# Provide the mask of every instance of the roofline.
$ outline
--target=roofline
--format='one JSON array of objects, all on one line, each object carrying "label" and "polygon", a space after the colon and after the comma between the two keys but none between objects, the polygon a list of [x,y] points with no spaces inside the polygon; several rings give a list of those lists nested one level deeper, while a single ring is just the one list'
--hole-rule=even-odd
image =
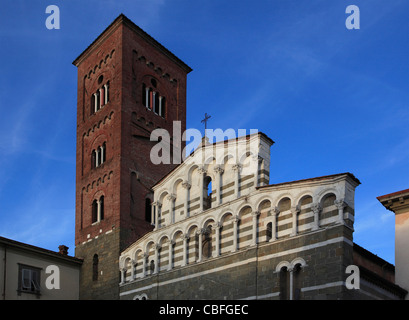
[{"label": "roofline", "polygon": [[156,40],[133,22],[122,13],[91,43],[73,62],[73,65],[78,66],[87,55],[91,53],[91,52],[97,44],[99,42],[111,31],[115,30],[121,23],[125,24],[152,45],[161,51],[183,69],[187,74],[193,70],[188,65],[181,60],[175,55]]},{"label": "roofline", "polygon": [[292,181],[266,185],[264,186],[259,186],[255,188],[257,189],[261,189],[270,187],[274,187],[283,185],[299,183],[308,182],[312,182],[316,181],[327,180],[345,175],[349,176],[351,179],[357,183],[358,186],[362,183],[351,173],[347,172],[346,173],[342,173],[317,177],[313,178],[304,179]]},{"label": "roofline", "polygon": [[383,201],[387,199],[392,199],[396,197],[405,195],[409,195],[409,189],[404,189],[406,190],[403,190],[392,193],[377,197],[377,198],[379,201]]},{"label": "roofline", "polygon": [[242,139],[248,139],[252,136],[260,135],[264,137],[273,145],[275,142],[264,133],[262,132],[258,132],[256,133],[249,134],[247,135],[229,139],[221,141],[211,143],[203,145],[200,145],[186,157],[185,161],[183,161],[175,167],[172,169],[151,187],[152,190],[156,185],[157,185],[161,183],[164,180],[173,172],[178,168],[185,163],[186,159],[192,156],[199,149],[210,146],[214,146],[218,144],[226,144],[230,141]]},{"label": "roofline", "polygon": [[12,246],[13,247],[21,249],[38,253],[50,256],[59,259],[78,264],[82,264],[83,260],[78,258],[66,255],[63,255],[57,252],[46,249],[28,244],[0,236],[0,245]]}]

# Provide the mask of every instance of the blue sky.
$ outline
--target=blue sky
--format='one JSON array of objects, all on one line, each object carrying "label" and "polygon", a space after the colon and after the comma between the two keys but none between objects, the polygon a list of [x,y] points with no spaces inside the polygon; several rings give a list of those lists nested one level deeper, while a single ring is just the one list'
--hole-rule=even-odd
[{"label": "blue sky", "polygon": [[[203,129],[200,121],[206,111],[212,116],[209,128],[259,129],[277,142],[271,149],[271,184],[345,172],[352,172],[362,183],[356,190],[354,242],[394,264],[394,215],[378,203],[377,196],[409,188],[409,97],[408,72],[409,27],[408,19],[409,3],[404,0],[379,1],[339,0],[282,0],[278,1],[186,0],[101,0],[97,1],[59,0],[3,0],[0,15],[0,112],[0,235],[53,250],[63,243],[70,247],[69,254],[74,255],[76,104],[76,69],[71,62],[122,12],[194,69],[188,76],[187,127]],[[45,25],[47,5],[56,5],[60,8],[61,30],[48,30]],[[346,7],[352,3],[360,8],[360,30],[350,30],[345,27]]]}]

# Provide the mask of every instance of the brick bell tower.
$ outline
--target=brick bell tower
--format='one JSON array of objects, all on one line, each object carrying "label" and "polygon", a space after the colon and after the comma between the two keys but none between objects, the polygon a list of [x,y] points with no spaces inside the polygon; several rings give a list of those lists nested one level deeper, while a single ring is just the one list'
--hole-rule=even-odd
[{"label": "brick bell tower", "polygon": [[[150,150],[158,142],[150,141],[151,132],[157,128],[166,129],[172,137],[173,121],[180,121],[182,133],[186,128],[186,87],[187,75],[192,69],[122,14],[72,63],[78,68],[77,128],[76,177],[76,213],[75,256],[84,259],[80,282],[80,299],[118,299],[120,276],[118,259],[121,251],[146,233],[152,230],[150,205],[152,198],[150,187],[175,167],[175,163],[155,165],[150,161]],[[182,150],[183,145],[177,145],[178,150]]]}]

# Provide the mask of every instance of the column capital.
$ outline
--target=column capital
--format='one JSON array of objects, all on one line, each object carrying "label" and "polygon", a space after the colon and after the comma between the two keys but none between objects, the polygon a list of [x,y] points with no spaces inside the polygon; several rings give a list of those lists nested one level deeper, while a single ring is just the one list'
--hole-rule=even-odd
[{"label": "column capital", "polygon": [[201,168],[198,168],[198,173],[203,175],[207,174],[207,170],[203,167],[199,167]]},{"label": "column capital", "polygon": [[232,222],[235,223],[235,224],[239,222],[240,220],[239,216],[235,215],[237,216],[232,217]]},{"label": "column capital", "polygon": [[344,200],[345,199],[339,199],[334,201],[334,205],[339,209],[342,209],[346,207],[347,205]]},{"label": "column capital", "polygon": [[172,193],[173,194],[169,194],[167,197],[168,200],[172,201],[176,200],[176,195]]},{"label": "column capital", "polygon": [[223,174],[224,173],[224,169],[219,165],[215,167],[214,170],[215,173]]},{"label": "column capital", "polygon": [[296,206],[291,207],[291,212],[294,213],[298,214],[301,210],[301,207],[298,205]]},{"label": "column capital", "polygon": [[276,215],[277,215],[281,212],[280,211],[279,207],[275,207],[270,210]]},{"label": "column capital", "polygon": [[191,188],[191,184],[187,181],[185,181],[182,183],[182,187],[186,189],[190,189]]},{"label": "column capital", "polygon": [[215,223],[213,224],[213,228],[217,229],[221,229],[222,227],[222,223],[220,222]]},{"label": "column capital", "polygon": [[255,217],[259,216],[261,212],[259,211],[254,211],[250,214],[254,217]]},{"label": "column capital", "polygon": [[233,170],[236,171],[240,171],[242,167],[242,165],[240,164],[234,164],[232,167]]},{"label": "column capital", "polygon": [[313,203],[311,207],[311,208],[314,213],[320,212],[322,209],[320,204],[318,203]]}]

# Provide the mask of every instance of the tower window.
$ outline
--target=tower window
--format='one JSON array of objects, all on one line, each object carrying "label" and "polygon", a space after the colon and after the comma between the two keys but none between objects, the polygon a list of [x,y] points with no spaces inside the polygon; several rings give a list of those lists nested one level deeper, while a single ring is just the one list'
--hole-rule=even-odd
[{"label": "tower window", "polygon": [[92,208],[92,223],[96,223],[102,221],[104,218],[104,196],[102,196],[98,199],[95,199],[92,203],[91,210]]},{"label": "tower window", "polygon": [[96,168],[102,165],[106,160],[106,143],[104,142],[103,144],[92,151],[91,158],[92,164],[92,168]]},{"label": "tower window", "polygon": [[147,109],[164,118],[165,118],[166,112],[166,99],[156,89],[157,83],[155,79],[152,79],[151,82],[153,88],[149,87],[144,83],[142,85],[142,103]]},{"label": "tower window", "polygon": [[[109,102],[109,97],[110,85],[109,80],[108,82],[99,88],[91,97],[91,106],[90,111],[91,115],[97,112],[104,106]],[[97,80],[100,85],[100,80],[103,81],[103,76],[99,76],[101,77]]]}]

